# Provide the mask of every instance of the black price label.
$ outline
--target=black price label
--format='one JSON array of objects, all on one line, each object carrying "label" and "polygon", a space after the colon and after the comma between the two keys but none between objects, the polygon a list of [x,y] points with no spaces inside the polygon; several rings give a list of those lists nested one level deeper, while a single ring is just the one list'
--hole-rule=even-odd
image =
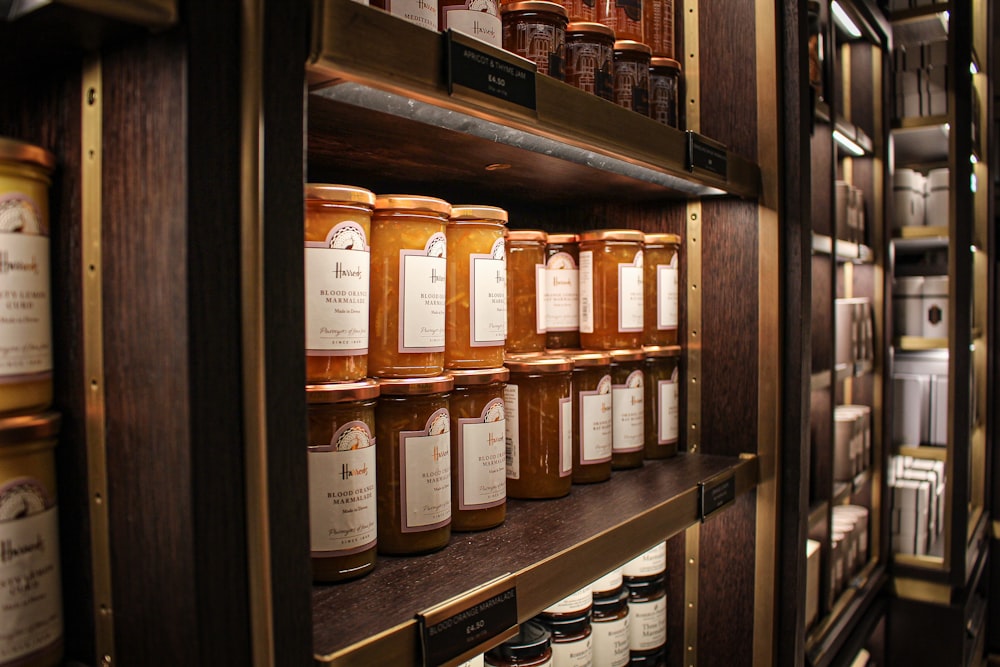
[{"label": "black price label", "polygon": [[536,111],[535,70],[532,62],[509,55],[495,55],[484,50],[487,46],[471,38],[449,30],[446,34],[448,61],[448,78],[449,94],[472,91],[518,107]]},{"label": "black price label", "polygon": [[691,131],[687,131],[688,145],[688,170],[693,171],[697,168],[727,179],[728,172],[727,153],[725,145],[710,140]]},{"label": "black price label", "polygon": [[421,634],[422,651],[425,665],[442,665],[463,656],[476,654],[517,632],[517,612],[516,589],[512,578],[508,577],[487,585],[469,594],[418,615]]},{"label": "black price label", "polygon": [[735,500],[736,493],[735,476],[730,475],[721,480],[699,483],[700,493],[700,518],[703,522],[712,514],[731,503]]}]

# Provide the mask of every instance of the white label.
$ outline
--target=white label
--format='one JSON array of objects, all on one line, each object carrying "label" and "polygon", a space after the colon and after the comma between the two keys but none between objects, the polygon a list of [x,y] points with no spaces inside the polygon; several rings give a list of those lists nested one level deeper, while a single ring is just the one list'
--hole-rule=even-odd
[{"label": "white label", "polygon": [[573,466],[572,445],[572,425],[573,421],[572,406],[572,397],[568,397],[559,399],[560,407],[559,420],[560,446],[560,478],[571,475]]},{"label": "white label", "polygon": [[591,667],[593,660],[593,647],[592,634],[574,642],[553,642],[551,646],[552,654],[552,664],[556,667]]},{"label": "white label", "polygon": [[0,662],[6,664],[47,647],[60,640],[63,632],[57,508],[50,508],[26,517],[0,522],[0,588],[2,600],[0,607]]},{"label": "white label", "polygon": [[401,250],[400,283],[403,287],[400,296],[399,338],[400,344],[399,351],[403,353],[444,351],[445,334],[446,272],[446,258],[441,256],[429,256]]},{"label": "white label", "polygon": [[618,327],[620,332],[641,332],[643,328],[644,317],[643,294],[643,268],[642,264],[643,256],[642,251],[638,251],[632,264],[619,264],[619,301],[618,308],[619,318]]},{"label": "white label", "polygon": [[543,264],[535,266],[536,309],[536,333],[543,334],[547,332],[546,297],[546,266]]},{"label": "white label", "polygon": [[308,463],[309,512],[310,520],[311,548],[313,555],[330,555],[323,552],[355,553],[370,548],[376,541],[375,453],[374,440],[366,424],[357,421],[345,424],[335,434],[331,445],[309,446]]},{"label": "white label", "polygon": [[484,654],[479,655],[474,657],[467,661],[460,664],[456,667],[484,667]]},{"label": "white label", "polygon": [[460,6],[453,6],[444,8],[441,30],[453,29],[486,42],[498,48],[502,48],[502,23],[496,12],[498,8],[493,0],[479,0],[478,2],[466,3],[475,6],[492,6],[492,12],[476,9],[466,9]]},{"label": "white label", "polygon": [[579,303],[579,272],[572,256],[564,252],[559,252],[549,258],[546,266],[545,285],[546,311],[546,331],[575,331],[579,329],[580,308]]},{"label": "white label", "polygon": [[613,440],[613,452],[630,452],[642,450],[644,446],[644,402],[643,375],[642,371],[633,371],[628,377],[624,385],[614,385],[612,390],[613,404],[613,426],[612,430]]},{"label": "white label", "polygon": [[504,404],[501,399],[494,399],[485,406],[481,417],[459,419],[458,449],[459,469],[459,510],[480,509],[501,505],[506,499],[506,432]]},{"label": "white label", "polygon": [[652,548],[627,563],[623,567],[623,575],[629,577],[647,577],[662,574],[666,568],[666,542],[661,542]]},{"label": "white label", "polygon": [[621,566],[609,572],[590,584],[595,596],[606,595],[610,592],[614,591],[621,587],[623,583],[623,575]]},{"label": "white label", "polygon": [[505,418],[506,479],[520,479],[519,456],[519,418],[518,385],[507,384],[504,390]]},{"label": "white label", "polygon": [[402,532],[416,532],[446,525],[451,519],[450,425],[448,410],[440,409],[429,418],[425,431],[400,431],[400,443],[401,469],[403,473],[401,495],[404,505],[401,512]]},{"label": "white label", "polygon": [[[32,376],[51,374],[52,367],[49,238],[40,234],[6,231],[0,234],[0,380],[11,381],[28,379]],[[0,198],[0,211],[4,216],[2,229],[7,229],[8,215],[24,216],[29,200],[17,195]]]},{"label": "white label", "polygon": [[386,9],[392,14],[422,27],[437,31],[438,27],[438,5],[437,0],[386,0]]},{"label": "white label", "polygon": [[677,377],[678,373],[675,367],[671,380],[659,381],[658,386],[658,404],[657,408],[658,420],[658,444],[663,445],[677,443],[679,436],[679,409]]},{"label": "white label", "polygon": [[593,269],[593,251],[581,251],[579,255],[579,328],[582,333],[594,333],[594,322]]},{"label": "white label", "polygon": [[363,228],[355,222],[344,222],[333,228],[324,243],[307,242],[305,249],[305,276],[306,346],[307,354],[367,354],[369,335],[369,317],[370,255]]},{"label": "white label", "polygon": [[611,375],[605,375],[599,382],[596,391],[579,393],[580,445],[580,464],[602,463],[612,459],[613,398],[611,392]]},{"label": "white label", "polygon": [[634,651],[648,651],[664,646],[667,638],[666,595],[649,602],[639,603],[629,602],[630,620],[630,648]]},{"label": "white label", "polygon": [[487,255],[470,255],[470,261],[472,266],[470,292],[473,296],[470,312],[470,329],[472,333],[471,346],[477,347],[503,345],[506,335],[507,301],[507,285],[506,262],[502,259],[495,259]]},{"label": "white label", "polygon": [[623,667],[629,664],[630,658],[630,636],[629,615],[623,618],[611,621],[597,622],[592,622],[593,654],[593,664],[609,667]]},{"label": "white label", "polygon": [[555,614],[559,614],[583,612],[592,606],[593,596],[591,586],[588,585],[583,588],[564,598],[555,604],[542,610],[544,613]]},{"label": "white label", "polygon": [[657,279],[657,330],[675,330],[678,326],[678,310],[679,292],[677,261],[676,254],[669,265],[658,265],[656,273]]}]

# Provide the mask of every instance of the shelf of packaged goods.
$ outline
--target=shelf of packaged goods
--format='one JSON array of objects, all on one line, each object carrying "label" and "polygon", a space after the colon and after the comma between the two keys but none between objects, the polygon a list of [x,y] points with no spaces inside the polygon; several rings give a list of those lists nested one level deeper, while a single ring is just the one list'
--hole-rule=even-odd
[{"label": "shelf of packaged goods", "polygon": [[929,338],[914,336],[900,336],[894,338],[893,343],[894,347],[898,350],[907,351],[914,351],[944,349],[948,349],[948,342],[947,338]]},{"label": "shelf of packaged goods", "polygon": [[948,115],[937,115],[935,116],[902,118],[894,120],[892,128],[894,152],[894,161],[896,168],[905,167],[921,168],[938,165],[947,166],[950,154],[949,141],[950,127]]},{"label": "shelf of packaged goods", "polygon": [[867,610],[881,593],[888,579],[885,565],[872,559],[850,582],[834,603],[829,614],[818,622],[806,636],[806,650],[807,664],[811,667],[825,667],[831,663],[848,637]]},{"label": "shelf of packaged goods", "polygon": [[915,44],[945,40],[948,36],[949,16],[951,5],[948,1],[941,3],[934,3],[908,9],[893,11],[889,17],[893,30],[893,43],[899,45]]},{"label": "shelf of packaged goods", "polygon": [[608,483],[575,486],[566,498],[544,501],[508,501],[507,522],[495,529],[474,533],[455,533],[446,549],[429,555],[410,557],[379,557],[374,572],[359,580],[336,585],[318,585],[313,588],[313,644],[316,663],[326,665],[419,664],[420,639],[415,615],[446,601],[460,600],[483,586],[506,576],[516,589],[517,622],[525,622],[545,608],[668,537],[699,521],[700,483],[732,482],[737,497],[756,487],[758,469],[755,457],[733,458],[682,453],[673,459],[647,462],[641,469],[615,472]]},{"label": "shelf of packaged goods", "polygon": [[[314,36],[307,71],[311,92],[308,102],[310,179],[327,174],[348,173],[358,182],[415,187],[425,185],[437,193],[450,187],[464,196],[517,192],[522,199],[539,198],[551,204],[585,200],[647,200],[728,194],[754,199],[761,192],[759,166],[721,147],[724,176],[698,167],[688,170],[688,135],[545,75],[531,73],[532,63],[482,42],[427,30],[371,7],[349,0],[317,0],[314,5]],[[449,84],[449,44],[466,54],[470,48],[485,59],[527,71],[533,78],[534,109]]]}]

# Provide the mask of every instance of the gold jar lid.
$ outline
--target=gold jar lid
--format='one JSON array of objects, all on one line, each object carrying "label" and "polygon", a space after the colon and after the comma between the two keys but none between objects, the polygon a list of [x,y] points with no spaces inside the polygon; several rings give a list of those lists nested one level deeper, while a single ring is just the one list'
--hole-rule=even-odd
[{"label": "gold jar lid", "polygon": [[375,203],[375,210],[395,210],[427,212],[445,216],[450,216],[452,208],[450,203],[438,198],[416,195],[377,195]]},{"label": "gold jar lid", "polygon": [[9,417],[0,419],[0,446],[7,445],[14,445],[52,438],[57,435],[60,423],[60,415],[52,411],[35,414]]},{"label": "gold jar lid", "polygon": [[653,57],[651,60],[651,67],[656,68],[667,68],[679,71],[681,70],[681,66],[680,62],[674,59],[663,57]]},{"label": "gold jar lid", "polygon": [[44,148],[22,141],[6,137],[0,135],[0,160],[14,161],[33,164],[51,172],[56,166],[55,156]]},{"label": "gold jar lid", "polygon": [[548,240],[548,235],[545,231],[539,230],[512,230],[508,229],[506,235],[508,240],[518,242],[540,242],[544,243]]},{"label": "gold jar lid", "polygon": [[668,345],[666,346],[645,346],[643,349],[647,358],[657,358],[680,357],[683,349],[678,345]]},{"label": "gold jar lid", "polygon": [[646,357],[646,351],[642,348],[635,348],[633,349],[622,349],[610,350],[609,353],[612,363],[616,363],[632,361],[643,361]]},{"label": "gold jar lid", "polygon": [[319,200],[344,203],[361,204],[371,207],[375,205],[376,197],[374,193],[361,187],[346,185],[311,183],[305,185],[305,199]]},{"label": "gold jar lid", "polygon": [[351,382],[314,384],[306,386],[307,398],[307,403],[315,404],[340,403],[373,399],[378,397],[380,392],[379,387],[375,380],[366,379],[361,381]]},{"label": "gold jar lid", "polygon": [[574,363],[572,359],[566,357],[544,356],[510,358],[505,359],[505,365],[509,368],[511,373],[551,373],[572,371],[574,367]]},{"label": "gold jar lid", "polygon": [[564,356],[573,360],[576,368],[606,366],[610,364],[611,358],[609,352],[598,350],[566,349],[555,349],[546,351],[553,356]]},{"label": "gold jar lid", "polygon": [[449,372],[454,378],[454,383],[456,387],[474,386],[491,384],[499,382],[506,382],[509,378],[509,370],[505,367],[498,368],[457,370],[450,370]]},{"label": "gold jar lid", "polygon": [[604,24],[596,22],[570,22],[566,28],[567,36],[571,33],[589,33],[598,34],[605,37],[608,37],[614,40],[615,34],[612,28]]},{"label": "gold jar lid", "polygon": [[568,13],[564,6],[558,3],[541,0],[523,0],[525,1],[511,3],[501,6],[501,15],[513,12],[543,12],[556,14],[561,17],[568,20]]},{"label": "gold jar lid", "polygon": [[633,40],[617,40],[614,44],[614,51],[627,51],[647,55],[651,55],[652,51],[650,46]]},{"label": "gold jar lid", "polygon": [[557,233],[555,234],[548,234],[547,241],[550,244],[556,244],[579,243],[579,237],[577,234],[569,233]]},{"label": "gold jar lid", "polygon": [[508,214],[506,210],[498,207],[482,205],[453,205],[450,218],[454,221],[465,220],[482,220],[504,224],[508,223]]},{"label": "gold jar lid", "polygon": [[664,233],[647,233],[645,236],[645,245],[657,245],[666,244],[679,245],[681,242],[681,238],[678,234]]},{"label": "gold jar lid", "polygon": [[607,230],[595,230],[584,232],[579,236],[581,242],[592,241],[625,241],[644,242],[645,234],[638,230],[616,229],[609,229]]},{"label": "gold jar lid", "polygon": [[407,395],[426,395],[451,391],[454,387],[454,380],[451,373],[437,376],[422,378],[405,378],[401,379],[391,378],[384,378],[377,380],[382,395],[402,396]]}]

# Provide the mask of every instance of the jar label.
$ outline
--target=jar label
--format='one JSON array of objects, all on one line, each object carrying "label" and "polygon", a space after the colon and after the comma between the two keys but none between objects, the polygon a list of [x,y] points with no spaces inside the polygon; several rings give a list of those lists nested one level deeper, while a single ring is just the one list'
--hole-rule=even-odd
[{"label": "jar label", "polygon": [[623,572],[621,566],[609,572],[593,582],[591,587],[595,597],[606,596],[611,592],[615,591],[621,587],[623,583]]},{"label": "jar label", "polygon": [[599,381],[596,390],[579,392],[580,446],[580,463],[585,465],[608,462],[612,457],[613,398],[611,391],[612,387],[610,375],[605,375]]},{"label": "jar label", "polygon": [[632,264],[619,264],[618,277],[619,281],[618,326],[619,332],[642,332],[644,319],[643,292],[643,253],[640,249],[636,254]]},{"label": "jar label", "polygon": [[503,504],[506,498],[506,427],[504,401],[497,397],[487,403],[479,418],[463,418],[458,420],[460,427],[458,438],[459,486],[459,509],[464,510],[482,509]]},{"label": "jar label", "polygon": [[305,275],[306,349],[307,355],[343,355],[366,354],[368,350],[369,330],[370,254],[364,229],[356,222],[342,222],[329,231],[325,242],[305,242]]},{"label": "jar label", "polygon": [[593,653],[593,664],[611,667],[623,667],[630,663],[630,639],[629,616],[627,615],[622,618],[608,621],[592,621]]},{"label": "jar label", "polygon": [[644,448],[644,376],[642,371],[637,370],[630,373],[624,385],[613,385],[612,391],[613,407],[613,426],[612,430],[613,442],[613,452],[621,453],[639,451]]},{"label": "jar label", "polygon": [[438,9],[437,0],[385,0],[385,9],[393,15],[425,28],[438,31]]},{"label": "jar label", "polygon": [[536,325],[536,333],[541,334],[547,333],[547,312],[546,307],[547,303],[546,292],[546,268],[545,264],[535,265]]},{"label": "jar label", "polygon": [[650,75],[650,105],[651,117],[658,122],[677,128],[678,100],[678,82],[674,76]]},{"label": "jar label", "polygon": [[448,410],[443,408],[434,412],[428,420],[425,429],[421,431],[400,431],[401,498],[404,504],[401,513],[401,533],[418,532],[443,527],[451,521],[450,421]]},{"label": "jar label", "polygon": [[444,352],[446,303],[446,242],[444,233],[434,233],[428,241],[423,251],[400,250],[400,283],[399,353]]},{"label": "jar label", "polygon": [[470,262],[472,269],[470,273],[470,292],[473,296],[470,312],[471,347],[479,347],[503,345],[506,337],[507,303],[507,271],[504,256],[504,242],[501,237],[494,245],[493,251],[490,255],[480,254],[470,254]]},{"label": "jar label", "polygon": [[442,6],[442,22],[440,28],[442,32],[451,29],[471,36],[499,48],[502,48],[502,24],[499,14],[498,2],[494,0],[468,0],[462,4]]},{"label": "jar label", "polygon": [[588,635],[575,641],[563,642],[553,642],[551,646],[553,664],[559,667],[591,667],[593,659],[593,646],[592,635]]},{"label": "jar label", "polygon": [[566,82],[589,93],[597,95],[605,99],[610,99],[612,95],[612,77],[611,68],[613,57],[613,50],[609,44],[605,44],[595,41],[581,41],[566,44],[565,50],[566,54]]},{"label": "jar label", "polygon": [[0,342],[0,383],[44,379],[51,376],[52,366],[49,237],[38,208],[30,198],[20,193],[12,193],[0,197]]},{"label": "jar label", "polygon": [[623,566],[623,575],[627,577],[647,577],[660,575],[666,571],[666,542],[660,542],[655,546],[630,561]]},{"label": "jar label", "polygon": [[658,265],[656,273],[657,277],[657,330],[676,330],[678,326],[678,278],[677,255],[675,254],[669,265]]},{"label": "jar label", "polygon": [[519,408],[518,397],[519,393],[518,386],[513,384],[507,384],[504,390],[505,416],[506,479],[520,479],[519,454]]},{"label": "jar label", "polygon": [[648,61],[642,63],[635,61],[622,59],[614,63],[614,103],[646,116],[649,116],[649,80]]},{"label": "jar label", "polygon": [[572,474],[573,465],[572,444],[572,426],[573,422],[572,405],[572,397],[559,398],[560,411],[559,416],[560,452],[560,477],[565,477]]},{"label": "jar label", "polygon": [[677,443],[679,435],[678,368],[674,368],[670,380],[663,380],[658,382],[658,444],[663,445]]},{"label": "jar label", "polygon": [[548,332],[561,331],[577,331],[579,327],[579,271],[573,258],[569,253],[559,252],[549,258],[546,266],[545,283],[545,302],[546,328]]},{"label": "jar label", "polygon": [[314,556],[335,555],[346,555],[363,551],[372,547],[376,541],[376,517],[375,476],[376,455],[375,440],[367,424],[360,421],[350,421],[338,428],[329,444],[313,445],[308,448],[308,476],[311,549]]},{"label": "jar label", "polygon": [[592,606],[593,596],[591,586],[587,585],[551,606],[544,609],[542,613],[553,614],[559,614],[582,613],[588,610]]},{"label": "jar label", "polygon": [[581,333],[593,333],[595,319],[593,286],[594,288],[593,261],[593,251],[580,251],[579,256],[579,328]]},{"label": "jar label", "polygon": [[503,43],[506,49],[535,63],[539,74],[546,74],[563,81],[563,70],[562,53],[564,49],[565,31],[561,28],[530,19],[512,21],[503,27]]},{"label": "jar label", "polygon": [[666,596],[664,595],[651,601],[639,603],[629,602],[630,620],[630,649],[634,651],[649,651],[665,645],[667,638],[667,611]]}]

